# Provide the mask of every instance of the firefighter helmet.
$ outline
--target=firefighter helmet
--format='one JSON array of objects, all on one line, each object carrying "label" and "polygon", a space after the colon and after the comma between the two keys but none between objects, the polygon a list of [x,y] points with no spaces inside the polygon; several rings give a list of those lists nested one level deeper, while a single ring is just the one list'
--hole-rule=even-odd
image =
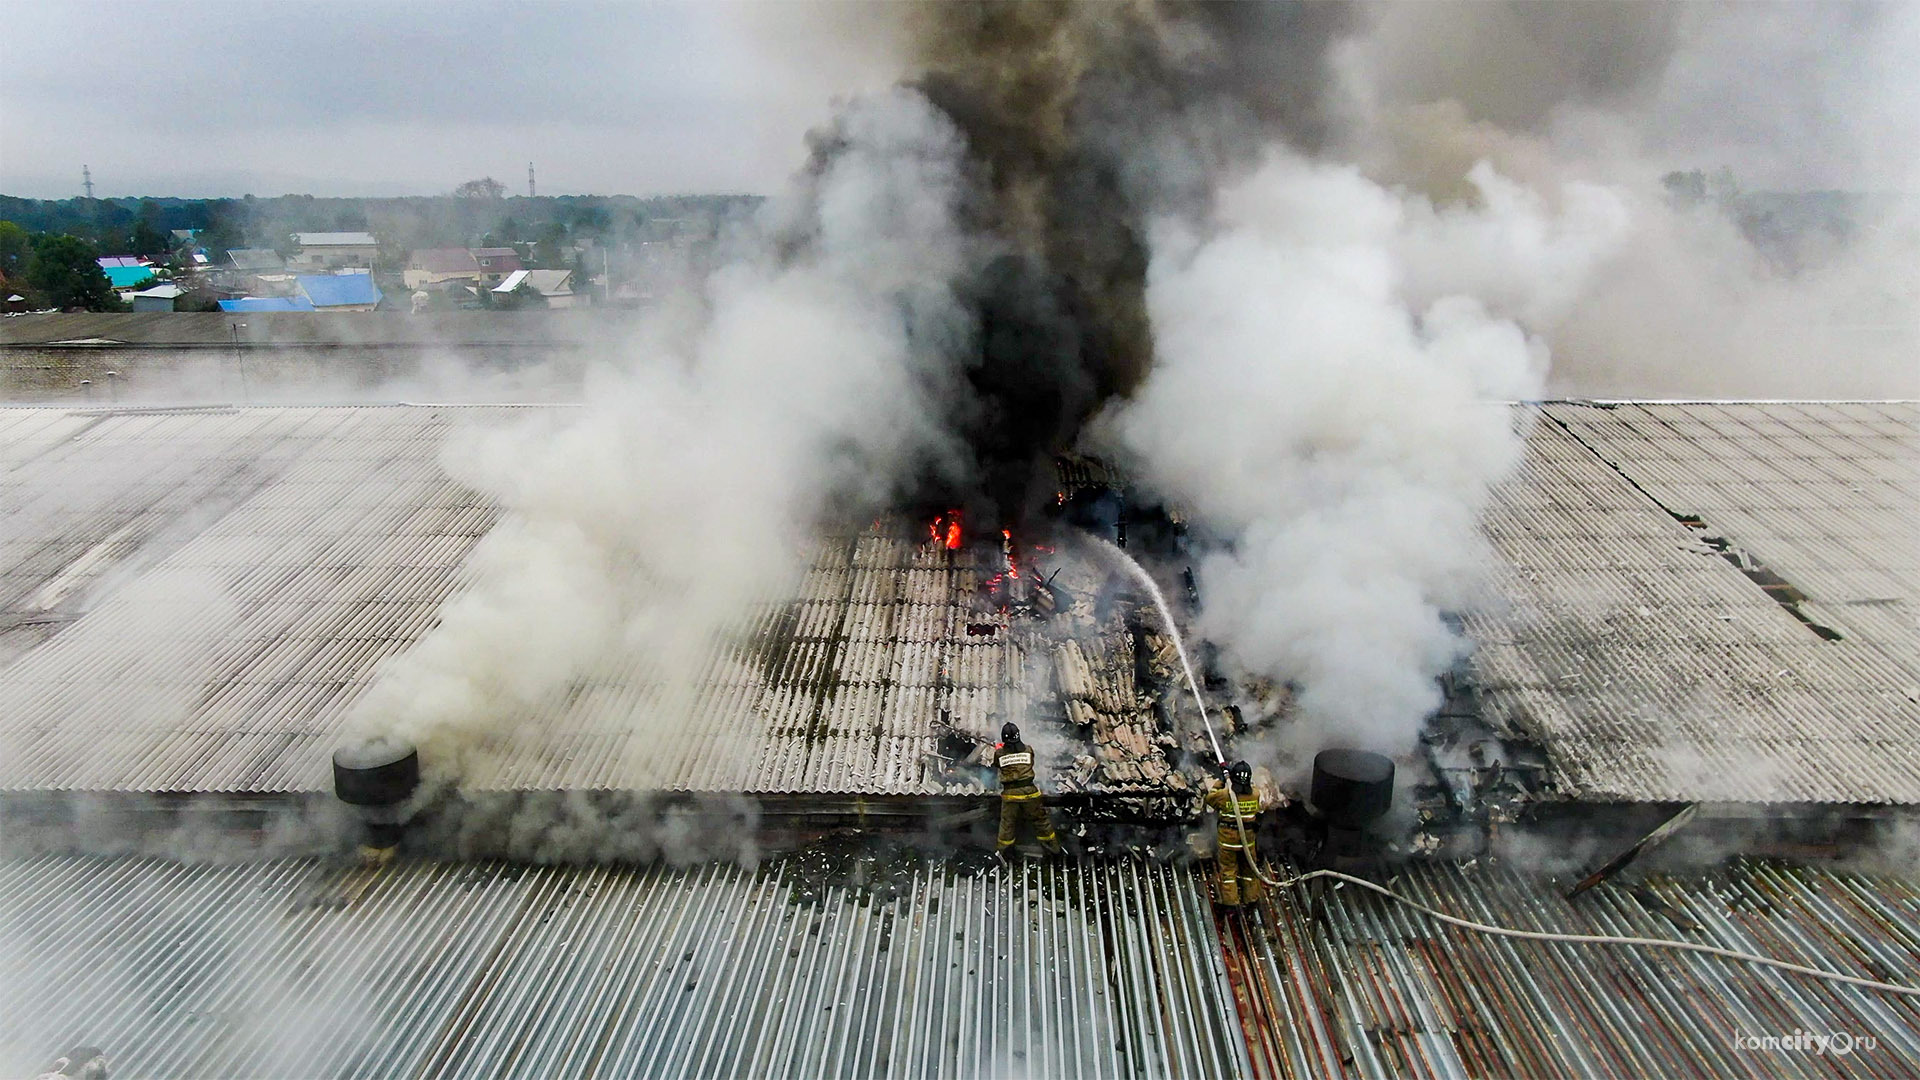
[{"label": "firefighter helmet", "polygon": [[1252,791],[1252,771],[1250,766],[1245,760],[1234,762],[1230,768],[1229,774],[1233,789],[1237,792],[1246,793]]},{"label": "firefighter helmet", "polygon": [[1020,742],[1020,732],[1016,724],[1009,722],[1004,724],[1001,730],[1001,741],[1008,744]]}]

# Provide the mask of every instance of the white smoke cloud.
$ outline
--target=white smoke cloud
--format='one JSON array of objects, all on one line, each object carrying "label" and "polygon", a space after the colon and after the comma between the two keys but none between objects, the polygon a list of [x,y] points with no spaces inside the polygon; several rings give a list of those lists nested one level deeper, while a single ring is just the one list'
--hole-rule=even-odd
[{"label": "white smoke cloud", "polygon": [[1149,485],[1193,512],[1225,545],[1201,563],[1201,630],[1236,668],[1296,684],[1302,721],[1287,728],[1283,752],[1309,750],[1330,741],[1390,752],[1405,751],[1439,695],[1434,681],[1463,647],[1440,616],[1469,602],[1483,553],[1476,522],[1488,490],[1515,462],[1520,444],[1502,401],[1537,396],[1547,369],[1547,349],[1510,316],[1542,317],[1558,310],[1619,235],[1626,216],[1618,198],[1597,187],[1572,192],[1557,213],[1487,167],[1473,173],[1480,199],[1445,208],[1382,188],[1353,169],[1275,152],[1257,172],[1223,190],[1209,222],[1161,221],[1154,230],[1147,293],[1157,352],[1157,365],[1131,401],[1105,418],[1107,430]]},{"label": "white smoke cloud", "polygon": [[[1367,25],[1340,49],[1334,66],[1342,119],[1340,152],[1379,179],[1453,201],[1481,194],[1469,171],[1485,160],[1549,200],[1561,201],[1580,180],[1623,192],[1630,221],[1610,260],[1585,277],[1555,317],[1527,323],[1552,345],[1556,366],[1548,388],[1557,395],[1615,397],[1883,397],[1920,395],[1920,151],[1910,134],[1920,123],[1920,10],[1911,5],[1698,4],[1400,4],[1369,7]],[[1671,198],[1661,179],[1676,170],[1713,176],[1709,198],[1689,203]]]},{"label": "white smoke cloud", "polygon": [[[571,416],[542,415],[512,429],[469,432],[451,442],[443,461],[453,477],[489,496],[506,514],[470,560],[468,587],[444,606],[439,628],[389,667],[357,711],[360,731],[396,733],[417,743],[430,767],[453,765],[476,737],[498,732],[579,677],[622,658],[643,657],[669,682],[684,679],[715,639],[759,602],[774,599],[796,581],[823,513],[879,505],[909,468],[952,452],[937,420],[945,348],[966,323],[949,287],[968,251],[953,212],[961,194],[960,140],[919,96],[901,91],[853,102],[831,136],[845,144],[787,200],[775,203],[740,257],[705,282],[702,311],[690,334],[662,334],[590,373],[583,407]],[[642,732],[673,722],[670,714],[634,718]]]}]

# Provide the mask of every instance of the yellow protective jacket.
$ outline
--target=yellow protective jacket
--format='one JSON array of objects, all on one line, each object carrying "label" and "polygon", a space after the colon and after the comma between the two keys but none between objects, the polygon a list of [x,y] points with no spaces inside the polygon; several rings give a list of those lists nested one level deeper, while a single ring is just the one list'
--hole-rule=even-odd
[{"label": "yellow protective jacket", "polygon": [[1217,845],[1222,848],[1249,848],[1253,846],[1253,831],[1256,819],[1261,807],[1258,794],[1251,792],[1238,796],[1238,805],[1241,817],[1245,820],[1246,832],[1244,836],[1234,816],[1231,789],[1223,786],[1209,791],[1205,798],[1206,804],[1218,812]]}]

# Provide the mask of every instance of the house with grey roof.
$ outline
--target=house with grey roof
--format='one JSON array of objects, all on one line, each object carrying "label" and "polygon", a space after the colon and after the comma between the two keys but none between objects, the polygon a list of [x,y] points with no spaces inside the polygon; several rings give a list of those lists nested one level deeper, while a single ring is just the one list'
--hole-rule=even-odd
[{"label": "house with grey roof", "polygon": [[378,251],[378,240],[369,232],[300,232],[292,235],[300,250],[290,261],[291,268],[304,272],[324,271],[346,268],[371,268]]}]

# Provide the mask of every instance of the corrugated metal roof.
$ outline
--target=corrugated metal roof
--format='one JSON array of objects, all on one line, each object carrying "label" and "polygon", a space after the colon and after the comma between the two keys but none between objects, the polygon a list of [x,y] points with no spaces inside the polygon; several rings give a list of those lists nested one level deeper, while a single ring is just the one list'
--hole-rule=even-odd
[{"label": "corrugated metal roof", "polygon": [[[1382,897],[1352,887],[1307,894],[1318,882],[1294,890],[1273,908],[1273,931],[1229,928],[1229,961],[1253,989],[1247,1001],[1266,1027],[1253,1055],[1263,1075],[1289,1077],[1451,1077],[1920,1076],[1920,1001],[1696,954],[1660,950],[1518,941],[1447,927]],[[1651,901],[1611,884],[1567,902],[1558,883],[1500,868],[1432,864],[1403,868],[1390,887],[1428,906],[1469,919],[1530,930],[1686,939],[1910,986],[1920,985],[1920,890],[1910,881],[1759,862],[1745,862],[1698,878],[1655,877],[1647,883]],[[1749,1049],[1736,1039],[1796,1032],[1876,1038],[1879,1046],[1845,1054]]]},{"label": "corrugated metal roof", "polygon": [[800,903],[790,862],[754,871],[711,865],[686,870],[404,863],[368,871],[299,860],[215,868],[154,861],[50,857],[0,864],[0,1046],[25,1069],[82,1041],[105,1049],[117,1075],[148,1077],[639,1076],[660,1077],[941,1076],[1237,1077],[1250,1074],[1204,892],[1191,870],[1127,859],[992,867],[971,875],[939,861],[914,868],[895,898],[831,887]]},{"label": "corrugated metal roof", "polygon": [[968,635],[965,602],[979,577],[972,554],[870,533],[825,540],[793,603],[768,608],[745,634],[745,647],[722,647],[709,656],[688,715],[674,726],[634,722],[654,709],[664,687],[637,657],[629,667],[557,693],[498,742],[475,752],[464,782],[473,789],[603,788],[717,791],[903,794],[979,789],[974,781],[945,782],[922,760],[935,743],[932,722],[943,717],[954,727],[989,741],[1007,716],[1026,716],[1025,656],[1014,636],[1003,632],[985,640]]},{"label": "corrugated metal roof", "polygon": [[[0,661],[24,648],[0,673],[0,787],[286,791],[324,788],[333,731],[379,661],[425,632],[471,546],[492,526],[494,510],[444,477],[435,459],[450,417],[428,408],[289,408],[100,413],[0,409],[0,446],[10,467],[0,481]],[[459,414],[475,421],[494,410],[465,409]]]},{"label": "corrugated metal roof", "polygon": [[[436,459],[448,424],[491,417],[489,409],[363,408],[82,412],[0,409],[0,615],[0,787],[251,791],[324,790],[337,727],[377,664],[426,631],[495,510],[447,481]],[[1669,513],[1627,471],[1685,460],[1692,476],[1730,467],[1672,454],[1614,468],[1557,419],[1563,414],[1610,422],[1621,410],[1532,409],[1526,461],[1488,510],[1498,600],[1466,615],[1485,711],[1496,725],[1545,745],[1560,794],[1594,800],[1920,802],[1920,692],[1901,622],[1914,608],[1912,559],[1867,540],[1912,528],[1898,498],[1913,491],[1911,405],[1839,406],[1884,416],[1831,436],[1863,440],[1836,459],[1871,498],[1810,512],[1827,538],[1802,562],[1794,508],[1809,480],[1787,478],[1724,531],[1807,588],[1816,614],[1844,630],[1844,640],[1825,642]],[[924,763],[937,718],[982,737],[1025,709],[1030,659],[1014,634],[970,635],[963,603],[980,578],[971,557],[875,534],[826,540],[797,600],[763,609],[744,649],[720,649],[708,660],[691,720],[639,744],[632,721],[660,689],[639,666],[567,690],[478,757],[470,782],[485,788],[616,788],[778,792],[912,793],[946,789]],[[1827,458],[1763,452],[1765,467],[1796,471]],[[1739,406],[1796,425],[1806,406]],[[1680,422],[1691,405],[1649,405],[1635,411]]]},{"label": "corrugated metal roof", "polygon": [[[1484,525],[1495,550],[1497,602],[1465,616],[1484,707],[1492,722],[1544,744],[1562,794],[1595,800],[1920,802],[1920,674],[1912,647],[1916,589],[1913,508],[1920,503],[1913,404],[1844,405],[1729,405],[1547,406],[1534,420],[1519,473],[1497,491]],[[1674,437],[1665,446],[1619,428],[1627,418],[1655,427],[1700,413],[1735,413],[1787,435],[1805,412],[1821,409],[1878,416],[1835,443],[1819,468],[1847,475],[1844,494],[1798,475],[1767,490],[1706,487],[1711,468],[1801,471],[1815,467],[1802,448],[1767,442],[1709,457]],[[1702,539],[1715,533],[1747,545],[1816,597],[1812,615],[1845,631],[1843,641],[1823,640]],[[1860,540],[1821,543],[1818,563],[1797,561],[1782,537],[1820,536],[1836,529],[1857,531]],[[1639,456],[1620,455],[1618,470],[1591,447],[1635,438]],[[1683,526],[1678,513],[1702,513],[1707,529]],[[1885,604],[1846,606],[1864,588]],[[1683,502],[1681,476],[1707,494]]]}]

